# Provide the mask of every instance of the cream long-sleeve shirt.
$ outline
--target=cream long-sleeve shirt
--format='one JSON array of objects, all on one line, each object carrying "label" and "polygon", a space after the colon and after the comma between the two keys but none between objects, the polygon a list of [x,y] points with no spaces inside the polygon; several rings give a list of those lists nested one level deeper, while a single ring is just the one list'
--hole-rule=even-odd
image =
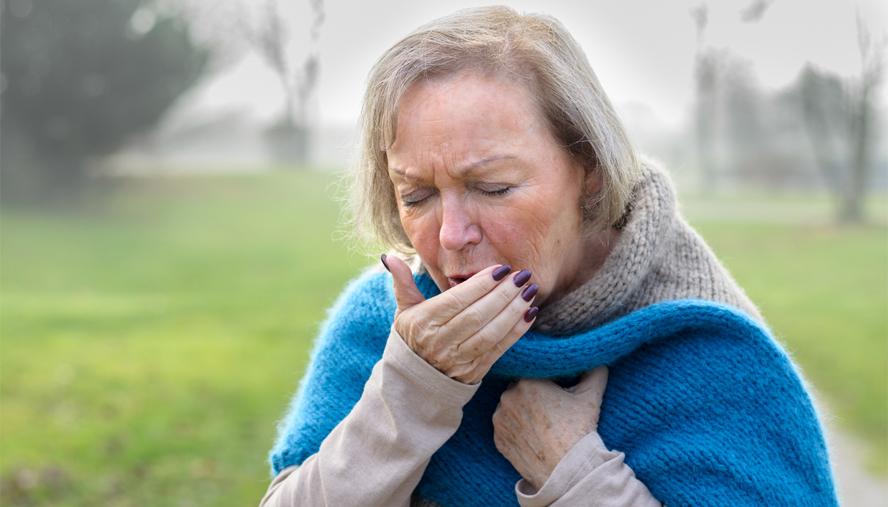
[{"label": "cream long-sleeve shirt", "polygon": [[[409,507],[411,496],[432,456],[457,430],[462,419],[463,407],[473,396],[479,385],[462,384],[441,373],[412,351],[399,335],[392,329],[381,360],[375,366],[360,399],[351,412],[323,441],[318,453],[310,457],[300,466],[287,467],[274,479],[259,507],[373,506]],[[521,507],[559,506],[642,507],[662,507],[623,461],[624,455],[607,449],[597,433],[591,433],[578,442],[565,456],[539,491],[523,479],[516,484],[515,493]]]}]

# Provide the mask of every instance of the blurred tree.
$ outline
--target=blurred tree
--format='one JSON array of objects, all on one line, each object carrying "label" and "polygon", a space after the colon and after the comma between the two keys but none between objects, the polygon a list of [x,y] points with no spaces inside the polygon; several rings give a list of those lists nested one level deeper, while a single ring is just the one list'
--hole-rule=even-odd
[{"label": "blurred tree", "polygon": [[839,189],[843,186],[842,169],[844,162],[843,154],[848,121],[846,98],[843,83],[837,75],[822,71],[809,64],[803,68],[797,80],[794,93],[801,108],[805,129],[809,139],[812,152],[825,182],[830,189]]},{"label": "blurred tree", "polygon": [[[708,4],[704,2],[689,10],[697,34],[694,73],[695,92],[694,117],[697,158],[701,178],[700,185],[702,191],[707,192],[715,188],[720,178],[724,177],[724,162],[719,155],[719,130],[723,123],[732,144],[730,156],[736,159],[736,154],[761,141],[757,106],[761,101],[755,85],[751,68],[736,60],[728,50],[708,47],[704,39],[709,20]],[[760,21],[774,0],[754,0],[740,12],[740,19],[747,24]]]},{"label": "blurred tree", "polygon": [[2,194],[4,201],[38,197],[56,199],[76,193],[86,174],[89,159],[116,151],[128,139],[151,128],[185,91],[192,87],[208,66],[210,51],[192,41],[188,23],[180,16],[140,0],[0,0],[0,45],[2,52],[0,63],[0,166],[2,170]]},{"label": "blurred tree", "polygon": [[861,54],[861,74],[852,86],[850,92],[852,146],[850,180],[844,189],[840,217],[843,221],[858,222],[864,220],[861,203],[864,195],[872,158],[874,131],[874,121],[876,114],[877,92],[880,88],[884,78],[885,52],[886,42],[885,38],[875,41],[858,12],[857,20],[859,49]]},{"label": "blurred tree", "polygon": [[803,69],[796,86],[798,98],[812,150],[825,179],[835,195],[838,205],[838,218],[845,222],[860,222],[864,219],[862,205],[868,179],[875,136],[876,94],[884,78],[884,58],[885,40],[875,43],[858,15],[858,31],[862,65],[860,75],[855,79],[844,81],[835,74],[817,69],[810,65]]},{"label": "blurred tree", "polygon": [[302,66],[294,71],[291,67],[287,51],[289,40],[286,23],[281,14],[276,0],[267,0],[260,15],[257,23],[251,24],[245,21],[243,27],[247,39],[278,77],[285,97],[285,106],[280,120],[269,129],[268,136],[272,153],[277,159],[288,162],[305,162],[309,157],[309,124],[308,111],[311,98],[319,77],[320,61],[317,45],[319,41],[321,27],[325,18],[323,0],[310,0],[312,19],[310,31],[310,50]]},{"label": "blurred tree", "polygon": [[769,7],[773,4],[774,0],[752,0],[752,2],[745,8],[740,11],[740,17],[743,22],[748,23],[754,23],[760,21]]},{"label": "blurred tree", "polygon": [[717,169],[715,155],[715,132],[718,70],[720,58],[719,52],[705,46],[705,32],[708,22],[708,6],[704,3],[688,11],[694,21],[697,34],[697,46],[694,71],[695,91],[695,132],[697,156],[697,162],[701,176],[701,188],[704,192],[712,190],[715,185]]},{"label": "blurred tree", "polygon": [[[794,85],[778,93],[765,92],[759,88],[751,65],[736,58],[727,50],[708,47],[703,40],[708,22],[708,8],[705,2],[690,10],[697,32],[697,45],[695,63],[695,130],[697,157],[701,178],[701,190],[708,191],[730,181],[777,186],[810,187],[810,172],[819,169],[827,186],[835,195],[839,220],[847,222],[863,221],[862,202],[866,191],[876,140],[878,92],[884,80],[886,38],[874,40],[858,14],[858,40],[862,62],[860,76],[847,80],[807,64]],[[774,0],[752,0],[739,14],[744,23],[760,22]]]}]

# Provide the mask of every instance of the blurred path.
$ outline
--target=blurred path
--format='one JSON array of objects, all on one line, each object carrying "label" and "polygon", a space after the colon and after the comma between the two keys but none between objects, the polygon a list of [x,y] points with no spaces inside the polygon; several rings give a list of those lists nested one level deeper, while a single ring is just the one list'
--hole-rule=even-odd
[{"label": "blurred path", "polygon": [[842,507],[888,507],[888,482],[885,478],[872,475],[865,467],[868,454],[867,444],[853,435],[840,431],[828,421],[827,422],[830,440],[830,448],[834,471],[838,486],[841,503]]}]

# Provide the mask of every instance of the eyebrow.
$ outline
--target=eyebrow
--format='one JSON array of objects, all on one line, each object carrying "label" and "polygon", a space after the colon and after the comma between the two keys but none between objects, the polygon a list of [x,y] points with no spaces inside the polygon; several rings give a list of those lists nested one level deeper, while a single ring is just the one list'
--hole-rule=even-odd
[{"label": "eyebrow", "polygon": [[[497,161],[514,159],[517,157],[510,155],[503,155],[483,159],[473,162],[467,165],[460,170],[461,176],[465,177],[469,175],[477,168],[483,165]],[[408,176],[405,171],[399,168],[390,166],[388,170],[409,179],[415,179]]]}]

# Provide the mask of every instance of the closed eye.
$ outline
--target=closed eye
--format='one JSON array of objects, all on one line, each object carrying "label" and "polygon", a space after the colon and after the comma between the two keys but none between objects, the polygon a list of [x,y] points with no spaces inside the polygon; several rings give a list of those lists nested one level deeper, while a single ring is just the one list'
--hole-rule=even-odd
[{"label": "closed eye", "polygon": [[[412,192],[406,195],[401,196],[401,202],[404,207],[417,207],[425,203],[431,197],[438,193],[432,189],[424,189]],[[506,195],[511,191],[513,187],[507,186],[502,187],[493,187],[489,188],[483,187],[477,187],[477,190],[483,195],[493,197]]]},{"label": "closed eye", "polygon": [[416,207],[422,204],[436,193],[433,189],[422,189],[410,193],[406,195],[401,196],[401,202],[404,207]]},{"label": "closed eye", "polygon": [[416,207],[422,204],[426,199],[422,199],[416,200],[411,200],[403,199],[401,204],[405,207]]},{"label": "closed eye", "polygon": [[508,193],[512,190],[512,187],[501,187],[503,188],[491,189],[479,188],[481,193],[487,196],[500,196],[504,195]]}]

